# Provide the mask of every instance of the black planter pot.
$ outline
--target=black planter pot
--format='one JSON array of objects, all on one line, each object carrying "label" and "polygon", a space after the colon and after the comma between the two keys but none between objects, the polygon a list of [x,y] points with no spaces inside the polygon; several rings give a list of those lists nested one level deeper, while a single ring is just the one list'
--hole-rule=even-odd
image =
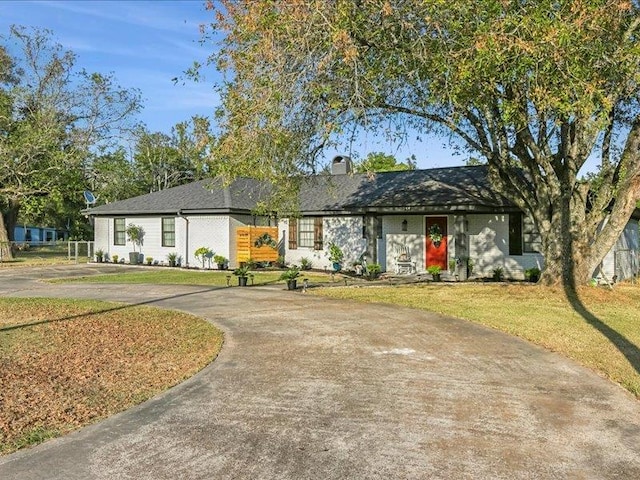
[{"label": "black planter pot", "polygon": [[247,285],[247,283],[248,277],[238,277],[238,285],[243,287]]},{"label": "black planter pot", "polygon": [[296,290],[297,286],[297,280],[295,279],[291,280],[288,280],[287,283],[287,289],[290,290]]},{"label": "black planter pot", "polygon": [[176,265],[176,261],[174,260],[170,260],[168,261],[169,267],[175,267]]},{"label": "black planter pot", "polygon": [[140,254],[136,252],[129,252],[129,263],[133,265],[135,265],[139,263],[139,256]]},{"label": "black planter pot", "polygon": [[217,264],[218,268],[218,270],[226,270],[225,264]]}]

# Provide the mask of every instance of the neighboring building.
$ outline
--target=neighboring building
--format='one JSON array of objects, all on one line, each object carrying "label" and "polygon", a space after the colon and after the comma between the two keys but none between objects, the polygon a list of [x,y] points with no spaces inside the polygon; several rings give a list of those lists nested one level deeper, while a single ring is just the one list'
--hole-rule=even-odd
[{"label": "neighboring building", "polygon": [[[473,276],[489,277],[498,266],[507,278],[522,279],[527,268],[543,266],[543,256],[538,252],[540,239],[531,221],[507,199],[495,193],[489,184],[487,166],[458,167],[371,174],[353,174],[348,157],[335,157],[332,166],[332,175],[317,175],[302,183],[300,194],[300,218],[278,220],[279,242],[287,263],[300,264],[302,257],[310,260],[315,268],[333,268],[327,254],[330,243],[336,243],[344,252],[344,269],[363,259],[370,263],[380,263],[385,271],[423,273],[429,265],[439,265],[445,273],[454,264],[457,277],[465,280],[467,259],[473,263]],[[206,246],[230,259],[230,267],[237,264],[234,231],[239,226],[273,224],[273,219],[251,215],[257,203],[267,195],[268,189],[255,180],[239,179],[226,188],[216,180],[203,181],[90,209],[87,213],[95,218],[95,248],[124,258],[131,249],[127,244],[124,230],[129,223],[141,224],[147,233],[142,254],[162,260],[171,251],[178,251],[189,264],[194,262],[192,252],[200,246]],[[621,279],[637,274],[638,226],[639,212],[637,211],[611,255],[603,264],[604,274],[610,278],[615,274]]]},{"label": "neighboring building", "polygon": [[37,244],[48,243],[52,243],[58,241],[58,233],[55,228],[47,227],[39,227],[22,225],[14,227],[14,242],[21,243]]}]

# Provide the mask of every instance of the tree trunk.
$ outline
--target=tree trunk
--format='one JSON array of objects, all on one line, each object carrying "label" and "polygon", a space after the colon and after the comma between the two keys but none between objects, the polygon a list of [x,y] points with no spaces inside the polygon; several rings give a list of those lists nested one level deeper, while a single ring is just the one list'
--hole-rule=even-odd
[{"label": "tree trunk", "polygon": [[4,215],[0,213],[0,258],[2,261],[9,260],[13,259],[12,251],[10,247],[9,238],[6,226],[5,227]]},{"label": "tree trunk", "polygon": [[[547,233],[541,232],[545,267],[541,275],[540,282],[546,285],[561,285],[573,291],[580,285],[587,285],[594,273],[621,233],[627,222],[621,222],[617,225],[607,225],[607,231],[602,230],[595,234],[586,231],[585,225],[572,219],[570,195],[562,195],[557,211],[553,213],[548,223],[549,227]],[[602,238],[604,232],[607,238]],[[590,240],[595,237],[595,241]]]},{"label": "tree trunk", "polygon": [[6,233],[9,241],[15,241],[14,234],[15,227],[17,226],[19,210],[20,210],[20,205],[19,201],[11,200],[8,203],[8,207],[3,213],[4,226],[6,229]]}]

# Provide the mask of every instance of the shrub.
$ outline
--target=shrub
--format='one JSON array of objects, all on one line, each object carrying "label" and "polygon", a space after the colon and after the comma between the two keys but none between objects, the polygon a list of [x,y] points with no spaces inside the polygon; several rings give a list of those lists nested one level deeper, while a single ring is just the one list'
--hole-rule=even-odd
[{"label": "shrub", "polygon": [[312,267],[312,263],[308,258],[304,258],[304,257],[300,259],[300,268],[303,270],[310,270]]},{"label": "shrub", "polygon": [[286,271],[281,274],[280,279],[280,280],[284,280],[288,281],[296,279],[300,274],[300,268],[294,265]]},{"label": "shrub", "polygon": [[366,267],[368,274],[370,278],[375,278],[380,274],[381,270],[381,265],[378,263],[373,263],[371,264],[367,264],[367,267]]},{"label": "shrub", "polygon": [[497,267],[492,270],[492,276],[493,280],[498,282],[503,280],[504,276],[503,269],[502,267]]}]

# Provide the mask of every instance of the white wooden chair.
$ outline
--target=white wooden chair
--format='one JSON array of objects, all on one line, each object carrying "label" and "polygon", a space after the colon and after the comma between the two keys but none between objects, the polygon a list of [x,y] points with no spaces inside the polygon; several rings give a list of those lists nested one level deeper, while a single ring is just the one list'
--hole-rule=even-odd
[{"label": "white wooden chair", "polygon": [[416,272],[416,262],[412,260],[410,250],[405,246],[400,246],[395,249],[395,254],[396,274],[412,274]]}]

